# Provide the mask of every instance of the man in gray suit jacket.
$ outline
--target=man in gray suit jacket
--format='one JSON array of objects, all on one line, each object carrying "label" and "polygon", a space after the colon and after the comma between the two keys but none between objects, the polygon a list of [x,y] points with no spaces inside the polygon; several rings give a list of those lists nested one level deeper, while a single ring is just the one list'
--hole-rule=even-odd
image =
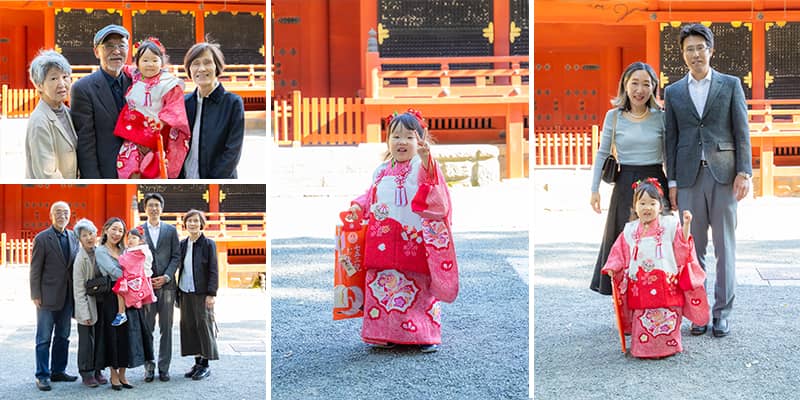
[{"label": "man in gray suit jacket", "polygon": [[[59,201],[51,204],[50,215],[52,226],[37,234],[33,242],[32,255],[30,266],[30,283],[31,297],[37,309],[36,342],[36,386],[43,391],[51,390],[50,381],[77,381],[77,376],[68,375],[65,371],[68,359],[69,340],[74,304],[72,293],[72,266],[78,250],[78,241],[74,233],[66,228],[70,218],[70,208],[66,202]],[[52,343],[52,372],[50,368],[51,341]]]},{"label": "man in gray suit jacket", "polygon": [[[142,225],[145,232],[145,238],[153,255],[153,271],[152,282],[157,301],[144,307],[145,319],[149,328],[155,330],[156,315],[159,321],[160,341],[158,357],[159,381],[170,381],[169,369],[171,361],[172,343],[172,330],[175,298],[176,294],[175,274],[178,268],[180,257],[180,247],[177,232],[174,226],[161,221],[160,217],[163,210],[164,200],[160,194],[150,193],[144,196],[145,211],[148,216],[148,221]],[[154,379],[155,362],[150,360],[145,362],[145,381],[151,383]]]},{"label": "man in gray suit jacket", "polygon": [[125,104],[124,95],[131,83],[131,79],[121,72],[127,58],[129,33],[123,26],[109,25],[97,32],[94,38],[94,54],[100,61],[101,69],[80,79],[71,88],[71,116],[77,135],[77,158],[80,178],[99,179],[117,179],[116,161],[123,139],[113,134],[119,113]]},{"label": "man in gray suit jacket", "polygon": [[[709,63],[714,50],[713,33],[701,23],[682,27],[680,34],[680,44],[685,62],[690,71],[688,75],[665,89],[665,142],[670,200],[674,208],[691,211],[694,215],[691,231],[695,241],[698,260],[704,269],[709,225],[711,230],[717,264],[716,269],[715,300],[712,311],[713,333],[715,337],[725,336],[730,332],[729,317],[734,299],[735,279],[735,231],[737,219],[737,203],[749,193],[752,172],[751,151],[746,102],[741,84],[737,77],[723,74],[711,69]],[[692,335],[705,334],[707,326],[691,326]]]}]

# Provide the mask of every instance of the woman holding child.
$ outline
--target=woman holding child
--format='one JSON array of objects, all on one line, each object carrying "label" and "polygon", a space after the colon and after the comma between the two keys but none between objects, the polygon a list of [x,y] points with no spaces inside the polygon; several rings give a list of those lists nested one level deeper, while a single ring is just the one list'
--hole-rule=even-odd
[{"label": "woman holding child", "polygon": [[[118,310],[118,297],[110,291],[97,299],[99,314],[97,325],[97,330],[102,332],[103,342],[97,341],[96,365],[101,368],[106,366],[110,367],[112,389],[117,390],[134,388],[129,383],[126,376],[126,369],[141,366],[145,361],[154,359],[151,334],[143,322],[144,318],[142,309],[134,308],[126,308],[126,322],[117,326],[112,326]],[[102,275],[108,276],[115,281],[122,277],[123,271],[118,261],[124,250],[123,239],[125,232],[125,224],[120,218],[112,217],[103,225],[101,243],[95,252],[97,265]]]}]

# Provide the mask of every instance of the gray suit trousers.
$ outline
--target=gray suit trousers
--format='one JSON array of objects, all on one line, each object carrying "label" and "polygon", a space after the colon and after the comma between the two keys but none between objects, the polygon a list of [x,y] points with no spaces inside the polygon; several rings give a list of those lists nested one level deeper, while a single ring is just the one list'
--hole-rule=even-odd
[{"label": "gray suit trousers", "polygon": [[716,181],[708,167],[701,167],[694,186],[678,189],[678,204],[682,216],[684,210],[692,211],[693,219],[691,225],[691,233],[694,237],[698,261],[703,269],[707,271],[705,259],[708,241],[708,228],[711,227],[716,263],[715,301],[712,310],[712,318],[728,318],[731,311],[734,298],[735,284],[735,249],[736,245],[735,232],[737,221],[737,207],[738,203],[733,192],[733,184],[721,184]]},{"label": "gray suit trousers", "polygon": [[[156,315],[158,315],[158,325],[160,333],[160,341],[158,355],[158,368],[160,372],[168,372],[170,366],[172,354],[172,331],[175,299],[176,291],[172,289],[161,288],[153,291],[157,298],[157,302],[144,306],[144,313],[147,326],[153,333],[152,337],[155,341],[155,323]],[[154,370],[155,363],[151,360],[145,361],[145,368],[149,371]]]}]

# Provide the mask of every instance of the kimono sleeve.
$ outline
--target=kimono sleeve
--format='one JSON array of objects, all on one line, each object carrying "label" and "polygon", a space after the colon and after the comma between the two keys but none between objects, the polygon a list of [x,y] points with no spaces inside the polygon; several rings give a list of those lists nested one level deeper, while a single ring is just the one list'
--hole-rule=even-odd
[{"label": "kimono sleeve", "polygon": [[412,201],[411,207],[412,211],[424,218],[429,219],[446,219],[450,221],[452,212],[450,195],[443,175],[440,170],[439,164],[431,157],[427,168],[420,167],[418,179],[419,187],[417,192]]},{"label": "kimono sleeve", "polygon": [[695,246],[693,238],[691,234],[687,239],[684,235],[679,222],[673,242],[673,250],[676,260],[678,266],[679,282],[681,289],[686,290],[701,288],[703,287],[706,276],[696,257]]},{"label": "kimono sleeve", "polygon": [[608,257],[606,263],[602,269],[601,272],[605,274],[611,271],[616,274],[626,269],[630,261],[630,249],[624,237],[624,231],[618,237],[612,247]]},{"label": "kimono sleeve", "polygon": [[175,85],[163,95],[162,102],[162,108],[159,114],[159,119],[167,124],[174,129],[180,132],[178,136],[185,136],[180,139],[187,140],[190,134],[184,99],[183,90],[181,85]]}]

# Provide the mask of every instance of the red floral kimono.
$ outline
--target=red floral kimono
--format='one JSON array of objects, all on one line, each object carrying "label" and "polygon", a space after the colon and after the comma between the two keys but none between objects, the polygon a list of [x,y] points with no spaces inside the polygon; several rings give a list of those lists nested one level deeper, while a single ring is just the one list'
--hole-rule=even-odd
[{"label": "red floral kimono", "polygon": [[449,191],[437,164],[432,158],[427,169],[422,168],[420,160],[416,155],[412,160],[400,163],[385,162],[376,170],[372,187],[363,195],[352,202],[367,211],[368,225],[365,241],[364,265],[367,269],[362,338],[366,343],[427,344],[441,344],[441,301],[450,302],[455,300],[458,290],[458,274],[450,222],[451,213]]},{"label": "red floral kimono", "polygon": [[614,271],[613,282],[621,302],[621,316],[624,332],[631,335],[631,354],[636,357],[655,358],[671,355],[682,351],[680,327],[684,316],[695,323],[702,325],[709,323],[709,307],[704,286],[705,274],[696,259],[693,238],[684,238],[680,223],[674,216],[660,216],[656,227],[649,230],[643,237],[639,220],[628,222],[613,246],[602,272]]},{"label": "red floral kimono", "polygon": [[[126,65],[122,72],[132,77],[132,83],[126,95],[126,104],[119,115],[114,134],[125,139],[120,149],[117,159],[118,178],[126,179],[136,174],[145,179],[159,178],[161,157],[158,153],[158,140],[162,140],[166,165],[166,174],[168,178],[177,178],[188,153],[190,134],[185,108],[183,93],[183,81],[165,71],[151,78],[144,78],[138,70]],[[149,151],[141,151],[140,146],[146,147]]]},{"label": "red floral kimono", "polygon": [[151,279],[152,271],[151,267],[152,263],[152,256],[147,245],[140,245],[126,250],[118,259],[120,266],[123,271],[122,277],[118,279],[112,290],[124,298],[126,307],[140,308],[144,305],[153,303],[157,300],[154,294]]}]

